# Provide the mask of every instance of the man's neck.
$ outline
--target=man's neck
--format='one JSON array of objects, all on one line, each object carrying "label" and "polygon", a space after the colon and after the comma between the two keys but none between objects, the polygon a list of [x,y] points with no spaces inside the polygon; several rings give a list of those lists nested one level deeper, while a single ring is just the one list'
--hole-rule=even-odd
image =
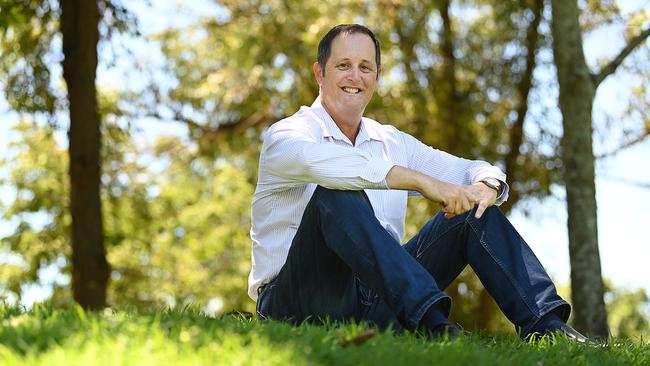
[{"label": "man's neck", "polygon": [[363,111],[359,113],[349,113],[344,115],[338,114],[332,109],[328,108],[328,106],[320,100],[323,107],[333,120],[337,126],[341,131],[350,141],[354,145],[360,130]]}]

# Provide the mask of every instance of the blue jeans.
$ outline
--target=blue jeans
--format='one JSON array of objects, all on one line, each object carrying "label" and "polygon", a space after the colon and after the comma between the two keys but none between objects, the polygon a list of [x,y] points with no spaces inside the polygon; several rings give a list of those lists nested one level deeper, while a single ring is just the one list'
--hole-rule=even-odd
[{"label": "blue jeans", "polygon": [[566,322],[571,308],[557,293],[554,285],[541,264],[524,240],[497,207],[488,208],[480,219],[474,219],[474,210],[447,220],[440,212],[424,226],[404,247],[384,229],[376,218],[365,192],[331,190],[318,186],[307,206],[283,267],[274,279],[262,289],[256,306],[259,317],[300,323],[306,321],[319,323],[324,320],[365,320],[384,328],[390,326],[394,329],[416,329],[424,313],[435,303],[448,317],[452,300],[442,291],[460,274],[467,264],[471,266],[486,289],[509,320],[524,334],[528,333],[541,317],[552,311]]}]

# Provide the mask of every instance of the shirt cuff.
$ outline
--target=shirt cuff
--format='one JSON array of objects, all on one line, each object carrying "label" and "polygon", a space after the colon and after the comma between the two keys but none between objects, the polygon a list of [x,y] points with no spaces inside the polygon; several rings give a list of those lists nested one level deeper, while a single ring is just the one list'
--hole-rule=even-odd
[{"label": "shirt cuff", "polygon": [[496,198],[495,205],[499,206],[503,203],[508,199],[509,191],[509,187],[507,183],[501,180],[499,180],[503,186],[503,189],[501,194]]}]

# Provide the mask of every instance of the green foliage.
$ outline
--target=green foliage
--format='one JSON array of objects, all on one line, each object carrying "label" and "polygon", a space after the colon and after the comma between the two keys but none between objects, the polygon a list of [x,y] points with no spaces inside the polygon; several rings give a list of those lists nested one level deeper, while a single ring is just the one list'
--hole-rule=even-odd
[{"label": "green foliage", "polygon": [[611,332],[614,336],[627,337],[642,335],[646,337],[650,337],[650,327],[649,322],[650,316],[643,309],[648,307],[648,296],[642,288],[635,291],[625,291],[614,295],[614,299],[608,305],[608,316]]},{"label": "green foliage", "polygon": [[450,342],[432,342],[407,334],[396,335],[386,332],[381,332],[359,345],[342,346],[341,341],[361,333],[367,326],[356,324],[330,325],[322,327],[305,324],[297,327],[275,322],[263,322],[230,316],[211,318],[190,309],[179,311],[151,311],[143,313],[113,311],[109,309],[99,313],[85,312],[78,307],[67,310],[56,310],[42,306],[28,312],[12,308],[0,307],[0,362],[6,365],[59,364],[74,365],[91,363],[101,365],[127,364],[302,365],[363,365],[466,364],[497,365],[510,364],[595,365],[644,365],[650,362],[650,347],[642,342],[612,341],[610,346],[602,348],[586,347],[570,343],[560,338],[554,342],[524,343],[514,337],[473,335],[465,336]]},{"label": "green foliage", "polygon": [[[3,87],[8,102],[13,110],[28,113],[45,113],[52,122],[57,122],[54,114],[63,110],[65,106],[65,95],[59,62],[63,59],[61,48],[61,37],[59,30],[60,7],[57,0],[0,0],[0,83]],[[101,18],[99,26],[103,42],[108,42],[115,33],[137,34],[135,17],[122,5],[120,0],[98,0]]]},{"label": "green foliage", "polygon": [[16,191],[15,200],[7,207],[2,208],[2,220],[18,220],[16,231],[2,239],[2,250],[20,254],[22,263],[3,265],[0,281],[6,289],[16,294],[21,294],[21,285],[38,282],[38,270],[50,263],[55,263],[59,258],[70,256],[68,236],[70,218],[66,208],[66,196],[68,189],[66,167],[67,158],[65,152],[54,140],[53,130],[49,128],[39,128],[32,122],[23,119],[14,129],[21,134],[23,141],[13,143],[8,147],[16,153],[9,162],[6,156],[0,163],[3,167],[12,167],[8,181],[0,181],[4,185],[11,183]]},{"label": "green foliage", "polygon": [[641,288],[636,290],[621,289],[613,287],[610,281],[606,281],[605,285],[606,289],[605,299],[607,308],[609,328],[612,335],[616,337],[645,337],[646,339],[650,337],[650,300],[645,289]]},{"label": "green foliage", "polygon": [[167,30],[154,37],[166,57],[166,74],[164,80],[152,79],[150,85],[139,94],[131,113],[150,114],[187,123],[191,137],[198,142],[203,153],[221,154],[233,151],[246,154],[251,146],[259,145],[260,128],[293,113],[301,105],[310,104],[316,96],[311,67],[316,58],[316,45],[320,37],[336,21],[351,22],[361,8],[359,1],[346,1],[345,7],[335,3],[275,1],[222,1],[211,4],[218,9],[217,16],[198,16],[198,22],[185,28]]},{"label": "green foliage", "polygon": [[57,80],[52,77],[51,65],[56,62],[55,50],[51,48],[51,42],[57,38],[58,26],[58,6],[55,1],[42,0],[22,1],[0,0],[0,47],[0,79],[5,85],[6,96],[9,103],[14,109],[32,113],[37,112],[43,112],[53,114],[59,106],[60,96],[57,90]]},{"label": "green foliage", "polygon": [[[650,300],[645,289],[630,290],[626,288],[616,288],[610,280],[605,279],[604,283],[605,287],[605,300],[608,322],[609,334],[614,337],[640,338],[647,339],[650,335]],[[571,289],[569,285],[558,286],[558,292],[562,297],[567,299],[571,298]],[[571,324],[573,316],[568,320]]]},{"label": "green foliage", "polygon": [[[252,187],[245,172],[235,165],[222,159],[214,160],[195,156],[191,149],[176,138],[168,138],[160,140],[157,147],[158,158],[166,162],[161,172],[152,176],[148,183],[148,225],[140,229],[143,235],[140,240],[134,241],[131,234],[135,228],[127,226],[122,242],[109,252],[109,261],[115,265],[110,302],[120,306],[134,305],[147,306],[155,304],[184,305],[190,303],[207,305],[210,300],[223,306],[222,310],[252,310],[252,304],[245,291],[250,259],[248,230],[250,226],[249,215]],[[134,217],[127,212],[123,215],[112,215],[116,218]]]},{"label": "green foliage", "polygon": [[[108,259],[112,266],[112,279],[109,289],[109,303],[118,307],[134,306],[143,307],[164,304],[180,306],[191,303],[206,305],[211,301],[214,311],[251,310],[254,306],[246,294],[247,275],[250,268],[249,213],[253,187],[249,180],[251,172],[229,160],[197,157],[193,147],[175,138],[161,139],[149,156],[144,149],[137,151],[128,132],[115,126],[106,126],[104,130],[102,193]],[[3,163],[11,172],[10,181],[17,191],[17,198],[3,209],[3,219],[19,221],[15,232],[2,240],[4,249],[20,257],[20,263],[3,265],[0,274],[5,290],[19,296],[23,293],[20,285],[39,282],[39,270],[49,265],[58,266],[64,275],[69,275],[70,241],[68,234],[70,219],[67,209],[67,153],[55,142],[53,129],[23,121],[16,128],[23,139],[12,144],[17,156]],[[52,303],[63,304],[70,300],[68,287],[56,287]],[[142,159],[152,159],[157,163],[148,167],[142,163]],[[34,217],[30,213],[39,215],[40,226],[33,225]]]}]

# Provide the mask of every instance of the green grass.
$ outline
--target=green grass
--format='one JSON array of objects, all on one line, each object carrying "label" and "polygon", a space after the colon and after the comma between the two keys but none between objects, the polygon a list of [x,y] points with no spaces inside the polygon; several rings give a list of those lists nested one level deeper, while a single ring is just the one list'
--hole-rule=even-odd
[{"label": "green grass", "polygon": [[650,345],[642,340],[617,340],[604,349],[577,345],[561,339],[552,344],[548,342],[526,343],[510,336],[492,337],[484,335],[470,335],[451,341],[429,341],[407,334],[380,333],[360,345],[351,343],[344,348],[341,344],[364,332],[367,328],[362,324],[320,326],[306,325],[295,327],[275,322],[262,322],[235,316],[211,318],[196,311],[154,311],[146,313],[104,311],[99,313],[85,312],[77,308],[59,311],[41,306],[29,311],[0,306],[0,365],[285,365],[416,365],[433,364],[456,365],[464,364],[486,365],[650,365]]}]

